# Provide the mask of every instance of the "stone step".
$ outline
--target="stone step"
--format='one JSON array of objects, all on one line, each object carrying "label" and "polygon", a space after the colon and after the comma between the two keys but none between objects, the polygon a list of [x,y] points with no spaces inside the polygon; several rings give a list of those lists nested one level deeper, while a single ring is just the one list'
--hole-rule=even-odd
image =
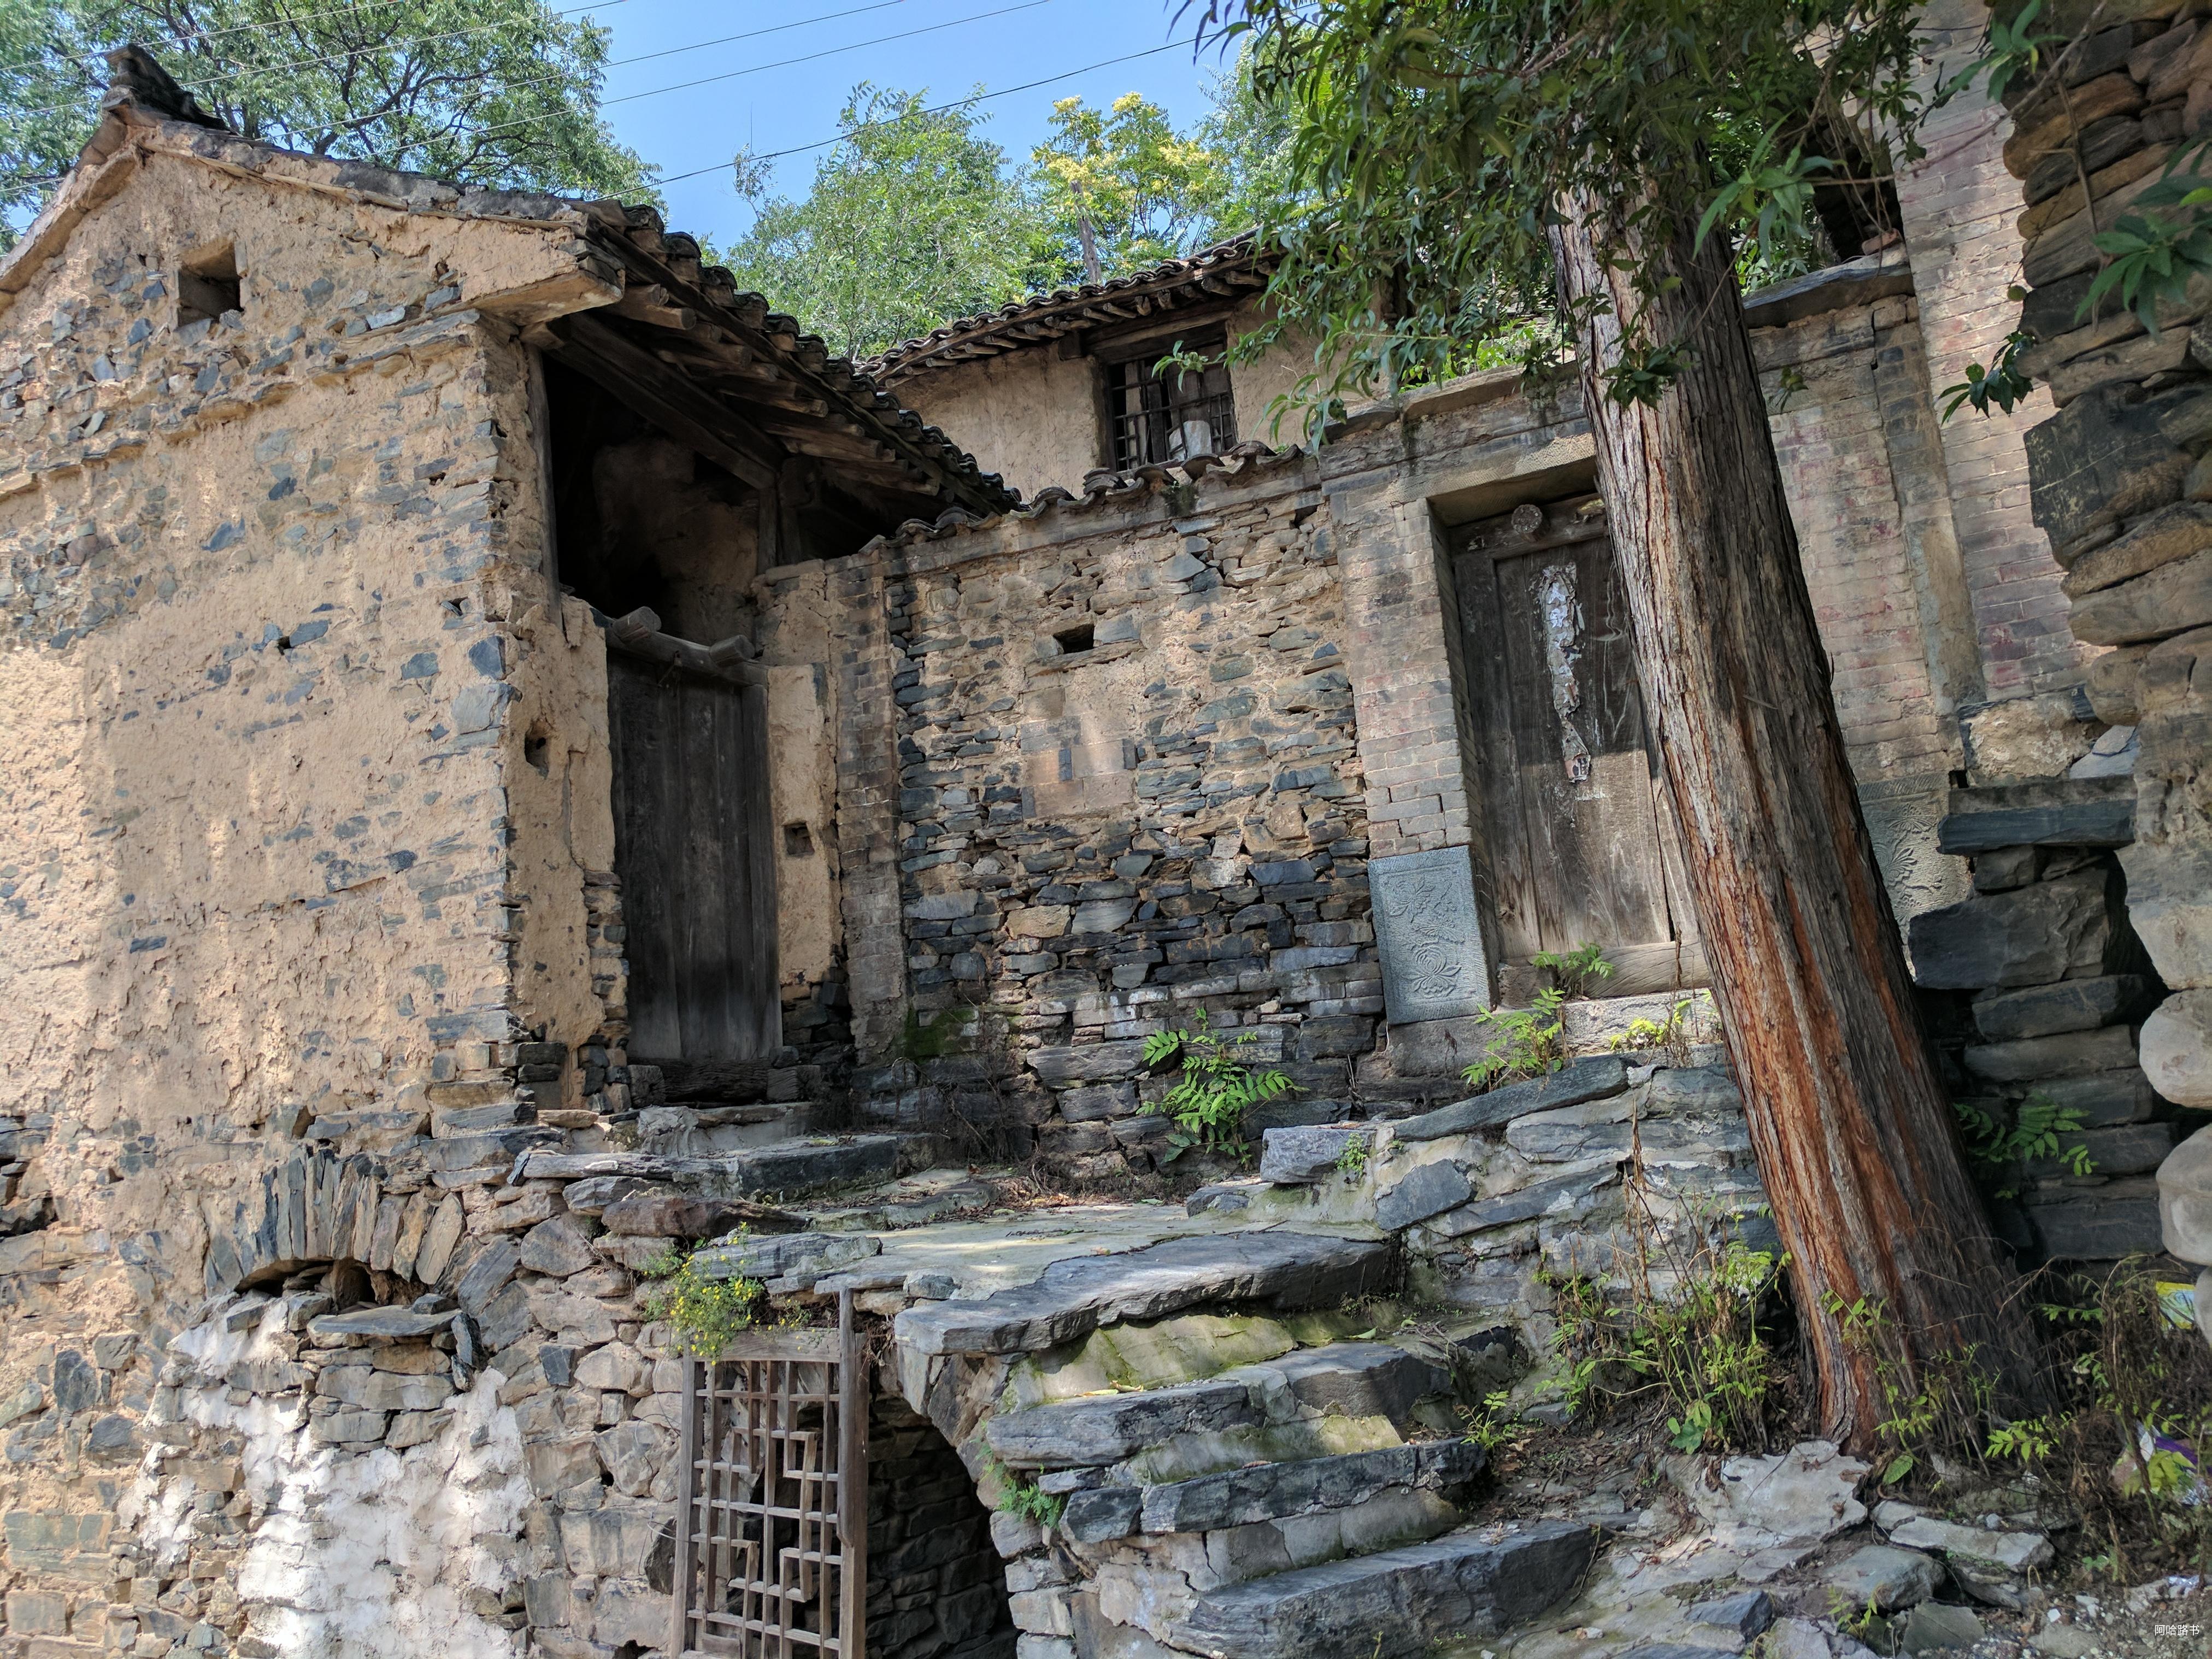
[{"label": "stone step", "polygon": [[1193,1236],[1115,1254],[1073,1257],[1051,1264],[1036,1280],[980,1298],[927,1304],[898,1314],[896,1327],[902,1364],[952,1354],[1008,1354],[1035,1352],[1087,1335],[1103,1323],[1154,1320],[1200,1305],[1269,1305],[1284,1311],[1328,1306],[1384,1286],[1395,1267],[1395,1244],[1389,1240],[1258,1230]]},{"label": "stone step", "polygon": [[1546,1522],[1505,1532],[1492,1528],[1458,1531],[1421,1543],[1237,1582],[1205,1593],[1164,1633],[1172,1645],[1216,1659],[1412,1659],[1445,1640],[1486,1639],[1540,1614],[1571,1593],[1599,1542],[1598,1530],[1582,1522]]},{"label": "stone step", "polygon": [[1431,1491],[1455,1505],[1486,1463],[1482,1449],[1457,1438],[1238,1468],[1154,1486],[1098,1486],[1078,1491],[1070,1496],[1060,1524],[1077,1542],[1098,1542],[1139,1531],[1148,1534],[1203,1533],[1365,1506],[1385,1496]]},{"label": "stone step", "polygon": [[1224,1372],[1220,1380],[1241,1382],[1255,1388],[1273,1419],[1290,1415],[1272,1396],[1279,1389],[1304,1415],[1346,1418],[1383,1417],[1402,1435],[1412,1427],[1413,1406],[1422,1398],[1447,1391],[1452,1381],[1448,1371],[1417,1355],[1388,1343],[1349,1341],[1292,1351],[1277,1358]]},{"label": "stone step", "polygon": [[784,1139],[768,1145],[713,1155],[675,1157],[645,1152],[574,1153],[530,1151],[518,1158],[509,1177],[511,1183],[547,1178],[572,1182],[596,1177],[628,1176],[647,1182],[669,1182],[699,1196],[726,1198],[774,1196],[787,1198],[890,1181],[930,1164],[934,1143],[928,1135],[878,1133]]},{"label": "stone step", "polygon": [[682,1105],[645,1108],[637,1114],[638,1150],[647,1153],[676,1158],[711,1157],[771,1146],[802,1134],[813,1109],[809,1103],[757,1103],[714,1105]]}]

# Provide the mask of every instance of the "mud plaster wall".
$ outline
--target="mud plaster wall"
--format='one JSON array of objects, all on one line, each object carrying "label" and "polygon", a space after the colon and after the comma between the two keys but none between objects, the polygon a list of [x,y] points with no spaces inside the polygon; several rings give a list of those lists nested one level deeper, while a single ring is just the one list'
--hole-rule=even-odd
[{"label": "mud plaster wall", "polygon": [[[1028,499],[1049,484],[1074,490],[1086,471],[1112,465],[1103,413],[1103,385],[1098,363],[1090,356],[1062,360],[1058,342],[1046,341],[1031,347],[921,374],[898,382],[895,391],[903,402],[969,449],[984,471],[996,472]],[[1296,416],[1276,431],[1270,405],[1310,368],[1310,352],[1303,341],[1287,340],[1270,349],[1260,362],[1231,368],[1238,440],[1288,444],[1299,437]],[[1260,307],[1247,302],[1229,313],[1223,325],[1231,342],[1261,322]],[[1175,345],[1180,331],[1172,326],[1161,330],[1159,349],[1163,356]]]},{"label": "mud plaster wall", "polygon": [[[523,1015],[593,1031],[605,1017],[580,945],[587,923],[581,869],[605,866],[604,799],[604,744],[592,730],[565,731],[546,777],[520,777],[520,714],[582,702],[592,659],[544,609],[530,457],[503,437],[527,431],[526,361],[470,303],[574,267],[557,233],[386,212],[158,156],[86,223],[0,322],[0,602],[8,617],[0,709],[16,744],[0,806],[0,895],[9,941],[0,955],[0,1044],[18,1172],[9,1198],[50,1193],[58,1219],[0,1243],[9,1457],[1,1485],[12,1591],[53,1581],[64,1602],[104,1578],[116,1507],[161,1347],[201,1292],[207,1222],[302,1132],[359,1139],[422,1123],[441,1088],[468,1088]],[[245,275],[243,323],[175,327],[173,273],[181,252],[231,238]],[[564,846],[574,868],[559,880],[508,854],[518,827]]]}]

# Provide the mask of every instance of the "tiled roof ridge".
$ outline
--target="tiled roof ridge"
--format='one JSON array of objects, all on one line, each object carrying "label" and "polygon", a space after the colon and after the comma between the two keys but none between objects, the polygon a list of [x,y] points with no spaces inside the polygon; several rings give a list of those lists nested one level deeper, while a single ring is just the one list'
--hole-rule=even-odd
[{"label": "tiled roof ridge", "polygon": [[987,341],[1009,329],[1048,319],[1054,312],[1082,310],[1125,295],[1181,288],[1199,283],[1225,270],[1268,264],[1268,257],[1259,251],[1255,233],[1249,230],[1188,254],[1164,260],[1142,270],[1096,283],[1060,288],[1012,301],[996,309],[951,321],[924,335],[896,344],[859,365],[874,378],[897,377],[942,366],[936,362],[951,347]]},{"label": "tiled roof ridge", "polygon": [[1151,463],[1123,471],[1100,469],[1086,473],[1080,493],[1056,485],[1042,488],[1031,501],[1003,513],[981,516],[955,507],[930,520],[909,519],[887,535],[877,537],[860,550],[864,553],[890,545],[913,546],[991,529],[1008,520],[1036,521],[1053,515],[1095,512],[1109,505],[1124,504],[1183,483],[1194,483],[1215,470],[1230,477],[1240,477],[1296,462],[1309,453],[1298,445],[1277,447],[1249,440],[1221,455],[1198,454],[1170,466]]}]

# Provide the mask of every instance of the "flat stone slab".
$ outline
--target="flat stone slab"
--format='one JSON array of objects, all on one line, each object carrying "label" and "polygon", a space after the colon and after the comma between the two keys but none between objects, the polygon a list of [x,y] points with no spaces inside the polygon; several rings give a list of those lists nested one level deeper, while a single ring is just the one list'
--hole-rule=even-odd
[{"label": "flat stone slab", "polygon": [[1904,1547],[1942,1552],[1948,1559],[1961,1559],[2014,1574],[2045,1565],[2054,1557],[2052,1548],[2045,1537],[2036,1533],[1987,1530],[1918,1516],[1891,1530],[1892,1543]]},{"label": "flat stone slab", "polygon": [[1407,1140],[1429,1140],[1502,1125],[1531,1113],[1574,1105],[1620,1093],[1628,1087],[1626,1063],[1620,1056],[1607,1054],[1579,1059],[1547,1075],[1506,1085],[1392,1124],[1394,1138]]},{"label": "flat stone slab", "polygon": [[1264,1131],[1260,1174],[1262,1180],[1273,1185],[1304,1185],[1323,1182],[1343,1167],[1347,1148],[1356,1144],[1364,1148],[1372,1145],[1373,1130],[1340,1123],[1322,1126],[1269,1127]]},{"label": "flat stone slab", "polygon": [[927,1136],[873,1134],[816,1139],[799,1139],[732,1153],[682,1158],[640,1152],[563,1153],[529,1151],[515,1160],[509,1183],[548,1178],[573,1182],[592,1178],[625,1177],[650,1182],[673,1182],[687,1191],[711,1197],[738,1198],[766,1194],[794,1194],[896,1177],[929,1150]]},{"label": "flat stone slab", "polygon": [[2132,1020],[2155,1006],[2160,994],[2146,978],[2130,974],[2063,981],[2054,984],[1985,994],[1972,1004],[1975,1024],[1984,1041],[1995,1043],[2075,1032]]},{"label": "flat stone slab", "polygon": [[1454,1439],[1231,1470],[1144,1490],[1139,1521],[1143,1531],[1152,1534],[1194,1533],[1356,1506],[1392,1488],[1434,1490],[1450,1497],[1480,1474],[1487,1461],[1481,1449],[1462,1439]]},{"label": "flat stone slab", "polygon": [[1488,1529],[1449,1534],[1427,1542],[1233,1583],[1202,1595],[1170,1631],[1174,1644],[1216,1659],[1410,1659],[1443,1639],[1486,1637],[1534,1618],[1574,1591],[1599,1541],[1596,1529],[1584,1523],[1551,1521],[1499,1537]]},{"label": "flat stone slab", "polygon": [[1224,1373],[1218,1380],[1238,1382],[1255,1389],[1265,1401],[1279,1389],[1286,1394],[1300,1411],[1316,1417],[1385,1417],[1403,1433],[1411,1422],[1413,1408],[1421,1398],[1449,1389],[1452,1378],[1443,1368],[1391,1344],[1378,1342],[1341,1342],[1315,1348],[1300,1349]]},{"label": "flat stone slab", "polygon": [[1261,1419],[1249,1389],[1240,1382],[1217,1380],[1145,1391],[1085,1398],[1036,1407],[994,1418],[985,1427],[986,1443],[1008,1465],[1027,1468],[1097,1467],[1120,1462],[1139,1449],[1179,1433],[1216,1431],[1257,1424]]},{"label": "flat stone slab", "polygon": [[1855,1608],[1863,1608],[1871,1601],[1880,1611],[1887,1612],[1914,1605],[1933,1595],[1945,1577],[1941,1564],[1920,1552],[1883,1545],[1869,1545],[1825,1570],[1821,1578]]},{"label": "flat stone slab", "polygon": [[905,1310],[894,1320],[895,1338],[902,1351],[921,1356],[1036,1352],[1087,1334],[1103,1322],[1155,1319],[1205,1303],[1266,1303],[1285,1310],[1329,1305],[1382,1286],[1394,1267],[1395,1248],[1388,1242],[1294,1232],[1255,1231],[1175,1238],[1120,1255],[1074,1256],[1052,1262],[1035,1280],[974,1300],[956,1300]]},{"label": "flat stone slab", "polygon": [[2039,780],[2015,785],[1954,788],[1950,793],[1948,813],[1938,824],[1937,850],[1949,854],[1971,855],[2015,846],[2121,847],[2133,842],[2136,792],[2133,777]]},{"label": "flat stone slab", "polygon": [[398,1307],[373,1307],[319,1317],[309,1322],[308,1331],[313,1337],[410,1340],[429,1336],[450,1325],[455,1316],[452,1310],[428,1314]]},{"label": "flat stone slab", "polygon": [[1388,1231],[1396,1231],[1460,1206],[1474,1197],[1474,1188],[1465,1172],[1447,1158],[1414,1168],[1402,1181],[1377,1197],[1375,1211],[1376,1225]]}]

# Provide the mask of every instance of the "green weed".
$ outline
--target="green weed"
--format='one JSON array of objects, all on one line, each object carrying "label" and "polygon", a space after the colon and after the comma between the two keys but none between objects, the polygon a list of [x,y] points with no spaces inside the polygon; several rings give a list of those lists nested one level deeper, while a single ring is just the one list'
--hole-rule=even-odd
[{"label": "green weed", "polygon": [[1172,1116],[1176,1123],[1160,1161],[1171,1162],[1190,1150],[1224,1153],[1243,1161],[1249,1155],[1243,1123],[1250,1107],[1287,1093],[1293,1086],[1286,1074],[1277,1069],[1255,1069],[1238,1059],[1236,1051],[1257,1041],[1257,1030],[1247,1030],[1228,1038],[1212,1031],[1202,1007],[1197,1013],[1194,1030],[1170,1030],[1146,1037],[1143,1058],[1152,1066],[1178,1060],[1182,1078],[1161,1099],[1146,1103],[1146,1112]]}]

